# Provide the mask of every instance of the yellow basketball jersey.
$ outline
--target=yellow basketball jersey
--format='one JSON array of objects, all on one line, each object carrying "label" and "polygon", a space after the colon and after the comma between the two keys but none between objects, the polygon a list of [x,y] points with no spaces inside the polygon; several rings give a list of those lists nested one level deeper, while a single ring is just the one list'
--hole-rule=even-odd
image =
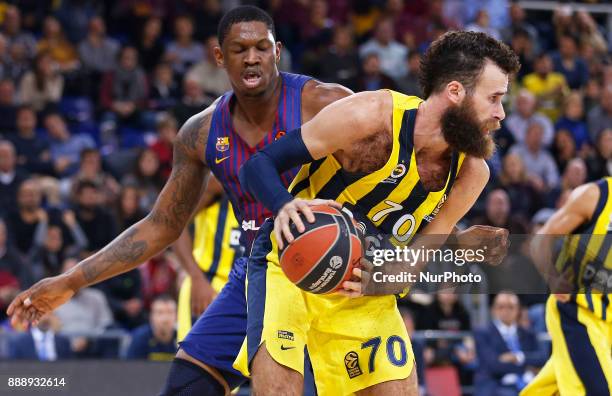
[{"label": "yellow basketball jersey", "polygon": [[290,192],[296,197],[306,199],[320,198],[325,199],[332,199],[368,217],[377,228],[379,232],[391,235],[394,243],[406,244],[415,233],[433,219],[448,196],[464,159],[465,153],[453,152],[450,169],[445,185],[440,191],[427,191],[420,181],[413,141],[415,121],[418,107],[422,99],[391,91],[393,101],[393,144],[391,154],[386,164],[378,170],[368,174],[348,172],[342,169],[341,165],[332,154],[303,166],[289,188]]},{"label": "yellow basketball jersey", "polygon": [[600,196],[591,220],[582,225],[570,235],[565,238],[563,248],[557,258],[556,265],[557,271],[569,273],[574,283],[574,296],[577,304],[592,311],[596,316],[606,321],[612,321],[612,307],[610,303],[612,283],[612,198],[609,194],[612,190],[612,177],[608,177],[596,182],[600,192]]},{"label": "yellow basketball jersey", "polygon": [[238,223],[234,215],[232,207],[227,198],[223,198],[217,202],[199,212],[194,219],[195,230],[193,246],[193,255],[196,260],[215,290],[219,292],[226,283],[234,261],[236,254],[240,249],[240,231]]}]

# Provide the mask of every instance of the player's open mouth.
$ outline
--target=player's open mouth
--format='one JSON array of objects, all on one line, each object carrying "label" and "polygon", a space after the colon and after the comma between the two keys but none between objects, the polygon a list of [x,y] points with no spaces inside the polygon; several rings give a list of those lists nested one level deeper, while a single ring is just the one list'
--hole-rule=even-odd
[{"label": "player's open mouth", "polygon": [[254,88],[259,85],[259,84],[261,80],[261,76],[259,73],[253,72],[248,72],[243,75],[243,80],[245,84],[248,88]]}]

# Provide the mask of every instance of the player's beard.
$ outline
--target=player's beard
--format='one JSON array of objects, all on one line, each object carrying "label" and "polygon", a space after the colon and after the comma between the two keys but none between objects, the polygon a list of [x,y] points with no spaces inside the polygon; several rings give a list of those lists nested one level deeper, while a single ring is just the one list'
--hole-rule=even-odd
[{"label": "player's beard", "polygon": [[468,95],[460,105],[450,106],[443,114],[441,118],[441,127],[444,138],[451,148],[475,157],[489,159],[495,151],[495,144],[489,132],[500,128],[499,120],[492,119],[480,121],[477,113],[474,108],[472,100]]}]

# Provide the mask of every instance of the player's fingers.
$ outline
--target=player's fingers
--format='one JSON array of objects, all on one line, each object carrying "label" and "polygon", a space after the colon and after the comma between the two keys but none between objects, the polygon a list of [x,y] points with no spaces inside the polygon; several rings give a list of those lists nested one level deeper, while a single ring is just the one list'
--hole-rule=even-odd
[{"label": "player's fingers", "polygon": [[281,224],[281,227],[282,233],[285,239],[289,245],[292,241],[293,243],[294,238],[290,230],[288,222],[285,222]]},{"label": "player's fingers", "polygon": [[28,305],[32,303],[29,300],[29,294],[31,294],[27,291],[24,291],[16,296],[11,303],[7,309],[7,315],[11,316],[18,307],[22,307],[25,300],[27,299],[29,303]]},{"label": "player's fingers", "polygon": [[304,214],[304,216],[309,223],[314,223],[315,219],[314,213],[312,211],[310,207],[306,202],[302,201],[299,201],[296,203],[298,207],[298,210]]},{"label": "player's fingers", "polygon": [[357,281],[361,280],[362,276],[362,270],[359,268],[353,268],[352,275],[358,279],[356,279]]},{"label": "player's fingers", "polygon": [[290,211],[289,212],[289,216],[291,220],[295,225],[297,230],[301,233],[305,231],[305,227],[303,222],[298,211],[294,209]]},{"label": "player's fingers", "polygon": [[344,289],[341,289],[337,292],[340,294],[346,297],[351,298],[357,298],[362,296],[361,292],[342,290]]},{"label": "player's fingers", "polygon": [[361,293],[362,291],[362,287],[361,282],[348,281],[344,281],[342,285],[342,286],[345,291],[349,291]]},{"label": "player's fingers", "polygon": [[280,220],[278,218],[275,220],[274,227],[274,233],[279,250],[281,250],[284,248],[284,244],[282,238],[282,233],[280,224]]}]

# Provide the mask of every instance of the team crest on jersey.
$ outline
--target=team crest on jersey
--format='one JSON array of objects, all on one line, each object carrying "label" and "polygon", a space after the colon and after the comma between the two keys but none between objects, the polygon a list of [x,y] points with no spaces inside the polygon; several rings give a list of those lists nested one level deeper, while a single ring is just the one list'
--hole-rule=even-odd
[{"label": "team crest on jersey", "polygon": [[277,132],[275,136],[274,140],[277,140],[284,136],[285,136],[286,132],[281,130],[282,131]]},{"label": "team crest on jersey", "polygon": [[397,179],[403,176],[406,172],[406,167],[402,162],[395,167],[391,173],[390,177],[394,179]]},{"label": "team crest on jersey", "polygon": [[229,148],[229,137],[225,136],[227,137],[217,137],[216,144],[216,150],[220,152],[224,152],[228,150]]},{"label": "team crest on jersey", "polygon": [[345,355],[344,360],[345,365],[348,375],[350,379],[354,378],[363,374],[359,364],[359,358],[358,354],[354,351],[350,351]]}]

